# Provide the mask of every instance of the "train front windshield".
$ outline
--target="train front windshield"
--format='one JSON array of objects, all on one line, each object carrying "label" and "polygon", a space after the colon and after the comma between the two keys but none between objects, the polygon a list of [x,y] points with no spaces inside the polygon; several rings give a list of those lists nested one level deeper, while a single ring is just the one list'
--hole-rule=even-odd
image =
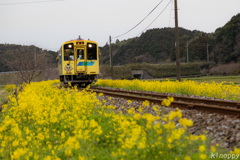
[{"label": "train front windshield", "polygon": [[91,43],[87,43],[87,59],[90,60],[97,60],[97,48],[96,44]]},{"label": "train front windshield", "polygon": [[[76,56],[77,60],[84,60],[85,56],[86,56],[87,61],[88,60],[97,60],[97,45],[93,43],[87,43],[87,51],[86,55],[84,55],[84,49],[82,48],[77,49],[76,54],[77,54]],[[64,47],[64,61],[72,61],[76,60],[73,58],[75,57],[74,54],[74,44],[72,43],[68,43],[70,44],[65,44]]]},{"label": "train front windshield", "polygon": [[64,61],[73,61],[74,59],[74,48],[73,43],[69,43],[71,44],[65,44],[64,47]]}]

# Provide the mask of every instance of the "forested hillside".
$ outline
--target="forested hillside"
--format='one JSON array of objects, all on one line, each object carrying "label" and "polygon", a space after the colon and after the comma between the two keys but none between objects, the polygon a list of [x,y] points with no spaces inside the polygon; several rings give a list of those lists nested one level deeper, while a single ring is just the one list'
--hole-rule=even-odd
[{"label": "forested hillside", "polygon": [[[14,51],[16,51],[22,48],[25,48],[30,46],[25,46],[13,44],[0,44],[0,72],[4,72],[11,71],[13,70],[6,64],[8,62],[4,61],[9,57],[9,52]],[[51,51],[46,51],[47,55],[47,58],[50,59],[50,63],[55,64],[56,67],[56,60],[57,52]],[[32,52],[28,53],[30,54],[35,54],[35,51],[37,55],[41,50],[42,52],[42,49],[33,45],[29,47],[31,48]]]},{"label": "forested hillside", "polygon": [[[232,61],[238,61],[238,57],[240,56],[240,14],[236,14],[238,15],[232,17],[230,21],[226,23],[223,27],[218,28],[214,33],[206,33],[195,30],[191,31],[183,28],[179,28],[179,34],[180,54],[181,62],[187,62],[187,48],[188,50],[188,56],[189,62],[194,62],[207,61],[207,52],[209,55],[209,61],[222,64],[229,63]],[[133,38],[126,40],[122,41],[116,40],[116,42],[112,44],[113,60],[113,65],[121,65],[131,63],[140,63],[145,62],[149,63],[174,62],[175,60],[175,28],[162,28],[160,29],[152,29],[148,30],[139,37]],[[109,44],[104,45],[106,46],[100,47],[102,54],[100,58],[100,65],[109,64],[110,59],[109,52]],[[188,48],[186,47],[188,42]]]},{"label": "forested hillside", "polygon": [[[126,40],[120,42],[116,39],[116,43],[112,44],[112,50],[114,55],[113,60],[114,65],[120,65],[130,63],[140,63],[144,62],[151,63],[158,63],[168,61],[170,60],[169,57],[174,47],[175,41],[175,28],[163,28],[161,29],[152,29],[148,30],[139,37]],[[181,28],[179,28],[179,36],[181,41],[188,41],[201,34],[201,31],[192,31]],[[109,44],[107,44],[100,48],[102,53],[100,60],[100,64],[109,64]]]},{"label": "forested hillside", "polygon": [[240,13],[235,16],[232,17],[231,20],[222,27],[218,28],[215,32],[216,37],[215,39],[216,43],[216,47],[214,49],[214,58],[216,62],[224,63],[228,63],[232,61],[238,61],[238,59],[240,56]]}]

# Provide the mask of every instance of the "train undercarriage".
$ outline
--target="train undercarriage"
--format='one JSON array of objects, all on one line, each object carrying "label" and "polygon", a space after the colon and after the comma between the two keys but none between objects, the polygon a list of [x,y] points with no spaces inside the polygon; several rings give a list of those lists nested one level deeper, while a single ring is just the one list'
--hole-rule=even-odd
[{"label": "train undercarriage", "polygon": [[78,84],[79,86],[84,85],[86,86],[92,83],[97,81],[97,75],[88,75],[80,74],[78,75],[64,75],[60,76],[60,81],[64,83],[65,84],[72,83],[70,84],[74,85]]}]

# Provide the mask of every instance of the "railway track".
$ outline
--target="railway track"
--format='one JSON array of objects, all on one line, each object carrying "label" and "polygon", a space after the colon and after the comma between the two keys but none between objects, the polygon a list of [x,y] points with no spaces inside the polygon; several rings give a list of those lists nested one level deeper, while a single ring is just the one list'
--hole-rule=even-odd
[{"label": "railway track", "polygon": [[[239,117],[240,117],[240,102],[227,101],[223,100],[216,100],[191,97],[177,96],[172,96],[170,97],[174,97],[174,101],[172,102],[170,107],[175,107],[183,109],[193,109],[201,111],[205,111],[209,112],[222,114],[227,115],[233,115]],[[114,89],[99,87],[91,86],[90,90],[97,93],[102,93],[105,95],[118,97],[125,98],[131,100],[138,100],[143,101],[147,100],[151,103],[157,104],[161,104],[162,101],[170,95],[158,93],[147,93],[132,91],[116,89]]]}]

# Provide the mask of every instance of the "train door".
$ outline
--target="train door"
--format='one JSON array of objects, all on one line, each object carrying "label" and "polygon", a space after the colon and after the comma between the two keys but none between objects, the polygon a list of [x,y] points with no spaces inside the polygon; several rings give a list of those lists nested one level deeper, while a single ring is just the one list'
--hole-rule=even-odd
[{"label": "train door", "polygon": [[76,72],[74,73],[85,73],[87,70],[87,68],[85,64],[86,64],[86,59],[87,61],[86,55],[85,48],[77,48],[75,49],[76,57],[75,66],[75,70]]}]

